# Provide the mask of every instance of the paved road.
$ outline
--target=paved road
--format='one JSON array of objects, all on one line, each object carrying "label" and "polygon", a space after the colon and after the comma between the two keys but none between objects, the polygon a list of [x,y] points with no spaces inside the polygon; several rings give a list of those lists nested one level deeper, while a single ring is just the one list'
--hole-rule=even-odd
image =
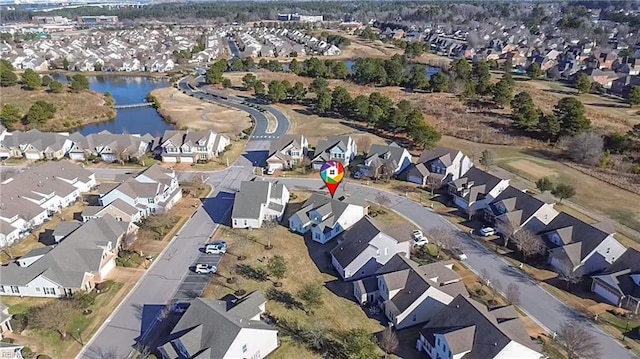
[{"label": "paved road", "polygon": [[[230,96],[228,96],[222,92],[209,90],[207,91],[192,89],[185,78],[177,84],[180,90],[189,95],[210,102],[217,103],[249,113],[255,119],[255,128],[252,135],[252,139],[265,139],[263,140],[277,139],[286,134],[289,128],[289,121],[287,116],[279,110],[271,106],[259,104],[253,100]],[[276,128],[271,131],[268,130],[269,121],[265,113],[259,110],[259,108],[272,114],[277,122]],[[246,104],[252,103],[251,107]]]}]

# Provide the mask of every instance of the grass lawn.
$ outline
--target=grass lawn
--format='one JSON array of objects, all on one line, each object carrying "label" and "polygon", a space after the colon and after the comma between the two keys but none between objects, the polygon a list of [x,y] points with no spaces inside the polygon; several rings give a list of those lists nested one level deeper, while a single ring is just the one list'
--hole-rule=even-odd
[{"label": "grass lawn", "polygon": [[[232,140],[230,146],[217,158],[210,161],[206,163],[197,163],[185,166],[183,170],[202,171],[210,171],[221,170],[227,168],[227,160],[229,165],[231,167],[244,151],[248,139],[242,139],[240,140]],[[176,165],[180,167],[180,164]]]},{"label": "grass lawn", "polygon": [[[72,317],[62,319],[67,321],[67,328],[69,337],[63,341],[58,333],[53,331],[43,330],[28,327],[20,334],[33,339],[34,342],[38,342],[44,349],[39,354],[46,354],[53,358],[72,358],[81,350],[80,340],[87,342],[97,329],[111,313],[115,307],[133,284],[127,285],[127,291],[122,290],[125,285],[121,283],[114,282],[108,291],[102,293],[96,296],[95,303],[88,308],[93,312],[87,315],[83,315],[79,309]],[[10,314],[22,314],[27,313],[30,308],[40,306],[58,299],[38,298],[3,297],[2,300],[4,305],[8,306]]]}]

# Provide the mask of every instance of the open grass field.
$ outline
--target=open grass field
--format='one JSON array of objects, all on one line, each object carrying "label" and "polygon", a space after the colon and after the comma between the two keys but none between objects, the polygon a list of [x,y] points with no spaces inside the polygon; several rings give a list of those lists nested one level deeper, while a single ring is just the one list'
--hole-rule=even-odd
[{"label": "open grass field", "polygon": [[210,129],[216,132],[232,138],[238,135],[245,129],[251,127],[251,120],[245,112],[219,105],[208,103],[186,95],[177,89],[172,87],[154,89],[150,94],[157,98],[161,105],[159,111],[163,117],[174,124],[179,128],[187,128],[195,130],[206,130]]},{"label": "open grass field", "polygon": [[[30,107],[37,101],[43,101],[54,104],[57,110],[55,116],[39,129],[50,131],[59,131],[68,130],[91,123],[106,121],[115,117],[115,110],[106,104],[104,95],[99,93],[88,91],[84,91],[80,94],[68,92],[57,94],[49,93],[43,89],[39,90],[29,91],[21,89],[20,86],[3,87],[0,97],[0,106],[7,104],[12,104],[19,107],[23,116],[27,113]],[[23,129],[22,124],[16,124],[15,129]]]}]

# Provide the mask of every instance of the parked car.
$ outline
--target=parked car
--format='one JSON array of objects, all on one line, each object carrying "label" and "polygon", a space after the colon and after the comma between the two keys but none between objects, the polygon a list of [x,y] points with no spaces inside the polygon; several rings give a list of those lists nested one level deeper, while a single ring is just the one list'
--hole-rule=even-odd
[{"label": "parked car", "polygon": [[194,272],[201,274],[213,274],[217,272],[217,267],[211,264],[206,264],[198,263],[200,264],[196,264]]},{"label": "parked car", "polygon": [[210,254],[225,254],[227,250],[227,243],[223,241],[216,241],[205,246],[205,253]]},{"label": "parked car", "polygon": [[273,175],[275,173],[275,169],[273,168],[267,168],[266,170],[266,174],[269,175]]},{"label": "parked car", "polygon": [[424,245],[428,243],[428,240],[423,234],[420,230],[414,230],[412,234],[413,242],[412,240],[412,245],[415,246],[420,246]]},{"label": "parked car", "polygon": [[362,173],[359,171],[355,171],[353,174],[353,178],[356,179],[361,179],[362,177]]},{"label": "parked car", "polygon": [[497,234],[496,233],[495,229],[491,227],[484,227],[479,230],[479,235],[486,237],[493,235]]},{"label": "parked car", "polygon": [[465,255],[462,250],[458,248],[454,248],[449,252],[451,252],[451,256],[461,261],[463,261],[467,259],[466,253]]}]

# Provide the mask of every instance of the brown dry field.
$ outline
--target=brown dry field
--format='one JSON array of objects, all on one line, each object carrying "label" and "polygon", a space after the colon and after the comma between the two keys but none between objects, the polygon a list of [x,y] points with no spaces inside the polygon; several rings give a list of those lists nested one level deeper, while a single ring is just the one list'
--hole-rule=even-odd
[{"label": "brown dry field", "polygon": [[159,111],[164,117],[169,116],[171,121],[179,128],[187,128],[197,130],[205,130],[210,129],[227,136],[233,138],[239,134],[245,129],[251,127],[251,119],[245,112],[220,105],[213,104],[205,102],[184,94],[176,88],[169,87],[152,90],[151,94],[157,98],[161,105]]},{"label": "brown dry field", "polygon": [[610,132],[626,132],[636,124],[640,123],[640,117],[637,109],[631,108],[626,104],[620,101],[606,97],[589,94],[577,94],[576,90],[556,82],[534,80],[516,81],[516,92],[523,91],[529,92],[537,105],[545,112],[552,112],[555,105],[561,98],[569,96],[576,97],[585,104],[587,117],[591,119],[594,129]]},{"label": "brown dry field", "polygon": [[[44,131],[58,131],[69,130],[86,124],[110,120],[115,116],[115,110],[106,105],[103,94],[90,91],[84,91],[79,94],[68,92],[57,94],[49,93],[43,89],[31,91],[24,90],[17,86],[5,87],[0,90],[0,106],[7,104],[12,104],[19,107],[23,115],[27,113],[32,104],[38,101],[43,101],[51,103],[55,105],[57,110],[54,118],[48,121],[46,125],[39,128]],[[16,124],[15,129],[22,129],[21,124]]]}]

